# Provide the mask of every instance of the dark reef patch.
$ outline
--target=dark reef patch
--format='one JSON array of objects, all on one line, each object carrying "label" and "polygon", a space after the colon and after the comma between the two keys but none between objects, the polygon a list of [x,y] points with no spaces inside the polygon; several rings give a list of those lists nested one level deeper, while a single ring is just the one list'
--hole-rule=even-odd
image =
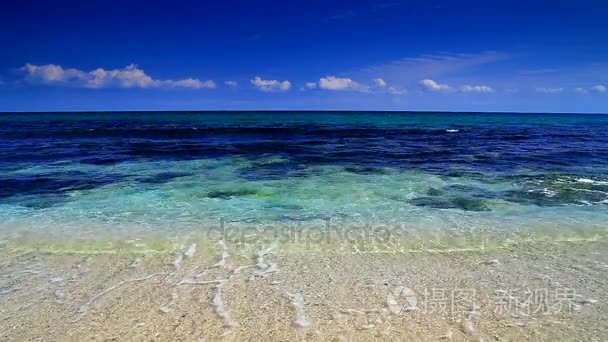
[{"label": "dark reef patch", "polygon": [[211,191],[207,193],[207,197],[211,198],[220,199],[230,199],[234,197],[238,197],[253,196],[258,194],[258,192],[254,190],[250,189],[239,189],[237,190],[219,190]]},{"label": "dark reef patch", "polygon": [[89,190],[120,181],[120,177],[109,175],[100,175],[77,172],[66,172],[64,173],[58,173],[39,175],[16,175],[14,174],[9,177],[0,177],[0,198],[4,198],[19,195],[35,195],[64,193],[79,190]]},{"label": "dark reef patch", "polygon": [[444,197],[431,196],[427,197],[420,197],[412,199],[410,203],[416,206],[423,207],[429,207],[439,209],[458,209],[466,211],[489,211],[491,210],[486,201],[472,198],[456,197]]},{"label": "dark reef patch", "polygon": [[367,166],[361,166],[351,165],[353,166],[348,166],[344,167],[344,171],[352,173],[363,174],[375,174],[379,175],[390,174],[392,170],[385,168],[381,167]]},{"label": "dark reef patch", "polygon": [[153,184],[160,184],[165,183],[174,179],[183,177],[192,176],[192,173],[182,172],[162,172],[152,176],[139,179],[140,183]]}]

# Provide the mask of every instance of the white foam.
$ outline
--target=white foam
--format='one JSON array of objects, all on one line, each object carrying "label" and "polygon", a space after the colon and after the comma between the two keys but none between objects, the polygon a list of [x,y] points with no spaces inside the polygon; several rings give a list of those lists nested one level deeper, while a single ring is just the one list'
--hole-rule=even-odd
[{"label": "white foam", "polygon": [[4,289],[0,290],[0,295],[5,295],[15,291],[17,291],[21,289],[20,287],[15,287],[17,288],[12,288]]},{"label": "white foam", "polygon": [[475,323],[476,319],[476,314],[472,312],[466,316],[462,323],[462,330],[466,333],[473,337],[478,337],[480,342],[485,340],[478,330]]},{"label": "white foam", "polygon": [[230,330],[225,331],[223,335],[230,333],[231,329],[236,326],[236,322],[232,318],[226,308],[223,297],[223,285],[230,279],[221,279],[206,281],[198,281],[191,279],[184,279],[176,285],[199,285],[216,284],[215,289],[215,294],[213,298],[212,303],[215,313],[222,319],[224,327]]},{"label": "white foam", "polygon": [[24,270],[15,272],[17,274],[38,274],[42,273],[40,271],[32,270]]},{"label": "white foam", "polygon": [[601,185],[607,185],[608,183],[608,181],[597,181],[592,179],[584,178],[577,178],[576,181],[580,183],[592,184]]},{"label": "white foam", "polygon": [[586,305],[593,304],[597,303],[597,300],[590,298],[585,298],[581,297],[581,298],[577,300],[577,302],[583,305]]},{"label": "white foam", "polygon": [[99,293],[95,295],[86,303],[80,306],[79,310],[80,314],[74,321],[75,322],[79,321],[83,317],[85,316],[88,311],[89,307],[94,304],[95,301],[106,294],[126,284],[136,282],[141,282],[152,278],[160,275],[164,275],[167,273],[161,272],[159,273],[155,273],[141,278],[137,278],[123,281],[107,288]]},{"label": "white foam", "polygon": [[173,311],[174,310],[170,308],[165,306],[161,306],[158,310],[165,314],[169,313]]},{"label": "white foam", "polygon": [[235,275],[240,274],[241,270],[248,268],[255,267],[255,265],[247,265],[245,266],[239,266],[233,269],[232,271],[232,275]]},{"label": "white foam", "polygon": [[136,257],[138,258],[135,258],[133,262],[130,265],[131,268],[135,268],[139,266],[143,260],[141,257]]},{"label": "white foam", "polygon": [[54,292],[54,295],[57,302],[62,302],[65,297],[65,293],[62,290],[58,289]]},{"label": "white foam", "polygon": [[64,279],[62,277],[56,276],[55,277],[51,277],[49,280],[49,282],[53,284],[54,283],[62,282]]},{"label": "white foam", "polygon": [[272,250],[272,247],[270,247],[265,249],[261,250],[256,253],[257,259],[256,265],[258,269],[250,276],[249,280],[253,280],[256,277],[265,277],[268,275],[279,271],[278,267],[276,263],[267,263],[265,260],[265,255],[269,254]]},{"label": "white foam", "polygon": [[446,132],[451,133],[456,133],[460,131],[457,129],[447,129]]},{"label": "white foam", "polygon": [[215,289],[215,294],[213,298],[212,303],[214,310],[216,314],[223,322],[223,326],[227,329],[222,335],[223,336],[229,334],[236,325],[236,322],[232,318],[230,314],[227,310],[224,302],[223,295],[223,285],[230,279],[221,279],[206,281],[198,281],[191,279],[184,279],[176,285],[199,285],[216,284]]},{"label": "white foam", "polygon": [[301,328],[305,328],[311,325],[305,312],[305,308],[304,297],[300,293],[296,293],[292,294],[293,293],[286,292],[287,296],[288,296],[295,311],[295,317],[294,324]]},{"label": "white foam", "polygon": [[278,267],[276,263],[269,263],[267,267],[268,268],[262,269],[264,270],[259,270],[253,273],[253,276],[256,277],[265,277],[268,275],[279,271]]},{"label": "white foam", "polygon": [[348,309],[340,309],[340,312],[346,314],[350,314],[365,315],[366,313],[365,311],[356,309],[350,309],[346,308]]},{"label": "white foam", "polygon": [[196,244],[192,244],[187,250],[188,251],[184,252],[184,256],[188,258],[192,258],[196,252],[197,245]]},{"label": "white foam", "polygon": [[182,280],[176,285],[199,285],[216,284],[224,282],[228,280],[229,279],[220,279],[205,281],[198,281],[194,279],[190,278],[186,278]]},{"label": "white foam", "polygon": [[217,263],[212,266],[213,267],[222,267],[222,269],[225,265],[226,260],[229,256],[228,249],[224,241],[225,240],[221,240],[217,243],[220,245],[222,253],[221,258]]},{"label": "white foam", "polygon": [[545,188],[540,192],[544,195],[548,197],[554,197],[558,194],[557,193],[556,191]]},{"label": "white foam", "polygon": [[[196,280],[207,273],[208,269],[202,272],[202,273],[191,278],[186,278],[180,281],[177,285],[202,285],[215,284],[215,293],[212,300],[212,305],[217,316],[222,320],[224,328],[226,329],[222,335],[222,337],[232,332],[232,329],[237,325],[227,309],[224,300],[223,286],[235,275],[239,274],[241,270],[250,267],[255,267],[250,265],[248,266],[240,266],[233,269],[228,279],[219,279],[203,281]],[[219,243],[222,248],[222,258],[214,265],[210,268],[219,267],[225,267],[225,261],[229,256],[226,245],[222,239]]]},{"label": "white foam", "polygon": [[173,264],[176,270],[179,270],[182,266],[185,257],[186,258],[192,258],[196,252],[196,247],[197,247],[196,243],[189,246],[189,248],[184,252],[179,254],[174,261]]},{"label": "white foam", "polygon": [[200,278],[208,274],[209,269],[206,269],[204,270],[200,273],[196,275],[195,274],[195,278]]},{"label": "white foam", "polygon": [[176,270],[179,270],[181,268],[183,261],[183,257],[184,257],[182,253],[180,253],[176,258],[173,263],[174,266]]},{"label": "white foam", "polygon": [[469,334],[474,336],[477,332],[474,324],[472,320],[468,319],[465,319],[463,322],[463,330]]},{"label": "white foam", "polygon": [[[224,328],[231,329],[236,326],[236,324],[227,310],[226,310],[223,298],[223,289],[224,281],[216,283],[218,284],[215,286],[216,292],[212,304],[214,307],[216,314],[223,320]],[[231,331],[227,331],[222,335],[225,335]]]}]

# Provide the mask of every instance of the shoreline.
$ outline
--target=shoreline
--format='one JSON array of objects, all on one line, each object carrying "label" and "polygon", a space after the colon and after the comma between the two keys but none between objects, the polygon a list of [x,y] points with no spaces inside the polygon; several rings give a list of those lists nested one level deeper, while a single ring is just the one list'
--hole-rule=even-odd
[{"label": "shoreline", "polygon": [[[379,339],[436,340],[536,340],[565,339],[599,340],[608,337],[608,328],[601,319],[608,316],[605,275],[608,268],[607,242],[605,238],[552,241],[536,241],[480,251],[451,250],[441,253],[428,250],[401,253],[386,251],[382,253],[353,249],[346,253],[317,252],[278,245],[243,245],[226,243],[222,240],[193,240],[191,236],[173,244],[165,253],[145,253],[140,250],[121,253],[49,253],[33,250],[1,254],[0,263],[4,271],[0,277],[0,337],[5,340],[30,340],[44,338],[55,340],[139,340],[144,339],[197,341],[222,339],[233,340],[271,338],[277,340],[368,340]],[[505,305],[518,305],[501,314],[495,312],[498,291],[527,290],[537,295],[546,289],[548,307],[555,307],[557,291],[567,292],[571,310],[531,312],[534,301],[522,307],[526,292],[517,292],[504,297]],[[455,291],[474,291],[476,301],[465,303],[455,311],[428,311],[432,300],[435,308],[452,307]]]}]

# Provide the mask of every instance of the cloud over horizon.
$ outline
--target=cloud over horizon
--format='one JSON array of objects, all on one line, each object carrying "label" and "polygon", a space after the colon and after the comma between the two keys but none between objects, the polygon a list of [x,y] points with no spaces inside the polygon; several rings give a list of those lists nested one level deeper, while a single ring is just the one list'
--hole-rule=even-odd
[{"label": "cloud over horizon", "polygon": [[474,93],[494,93],[495,89],[489,86],[485,85],[466,85],[459,87],[453,87],[447,84],[443,84],[431,79],[424,79],[419,81],[419,84],[428,91],[437,92],[443,91],[444,92],[451,92]]},{"label": "cloud over horizon", "polygon": [[564,89],[560,87],[559,88],[555,87],[551,88],[552,87],[537,87],[536,90],[536,92],[548,94],[554,94],[563,92]]},{"label": "cloud over horizon", "polygon": [[604,93],[608,92],[608,88],[602,84],[598,84],[591,87],[587,89],[587,88],[578,87],[574,89],[574,92],[581,94],[587,94],[591,92],[600,93]]},{"label": "cloud over horizon", "polygon": [[206,80],[202,81],[196,78],[188,78],[177,80],[173,80],[169,79],[165,80],[154,79],[136,65],[132,64],[120,69],[106,70],[102,68],[98,68],[92,71],[88,72],[73,68],[63,68],[62,66],[53,64],[41,65],[36,65],[28,63],[19,70],[25,73],[25,79],[30,82],[46,84],[52,85],[52,84],[91,88],[117,87],[122,88],[189,88],[193,89],[216,88],[215,82],[211,80]]},{"label": "cloud over horizon", "polygon": [[238,82],[233,80],[227,80],[229,81],[225,81],[224,84],[229,87],[234,88],[238,86]]},{"label": "cloud over horizon", "polygon": [[[316,90],[360,92],[370,94],[405,95],[417,86],[428,93],[455,94],[484,94],[519,93],[522,97],[532,93],[543,94],[608,94],[608,87],[597,80],[584,80],[588,84],[577,87],[570,87],[560,79],[548,80],[538,79],[536,75],[549,73],[543,72],[527,73],[524,79],[510,80],[472,76],[451,76],[441,77],[445,82],[441,82],[431,75],[415,80],[391,81],[392,75],[369,77],[356,71],[348,73],[341,77],[330,75],[319,78],[317,82],[302,82],[299,90]],[[111,69],[98,68],[91,71],[86,71],[75,68],[66,68],[56,64],[27,64],[17,69],[21,73],[17,83],[26,82],[32,84],[56,85],[68,88],[136,88],[140,89],[155,88],[165,88],[210,89],[218,87],[213,80],[201,80],[197,78],[169,79],[155,79],[134,63],[123,68]],[[432,74],[449,74],[457,70],[467,70],[474,66],[478,66],[504,59],[507,55],[495,53],[482,53],[474,55],[427,55],[417,58],[406,58],[392,64],[390,69],[395,66],[406,67],[424,66]],[[265,92],[286,92],[292,88],[292,82],[288,80],[265,79],[256,75],[250,82],[255,89]],[[233,89],[232,94],[239,88],[239,82],[232,77],[220,83],[223,87]],[[521,82],[535,82],[544,86],[521,89],[516,87]],[[457,68],[446,66],[451,63],[461,64]],[[359,82],[354,80],[364,79],[368,81]]]},{"label": "cloud over horizon", "polygon": [[419,84],[423,86],[426,89],[430,91],[445,91],[450,89],[450,87],[446,84],[440,84],[435,81],[431,79],[424,79],[419,81]]},{"label": "cloud over horizon", "polygon": [[381,88],[385,88],[387,85],[386,81],[384,79],[380,78],[376,78],[373,80],[376,86]]},{"label": "cloud over horizon", "polygon": [[484,85],[466,85],[462,87],[461,86],[461,91],[464,92],[469,92],[488,93],[492,93],[496,91],[492,88],[492,87]]},{"label": "cloud over horizon", "polygon": [[261,91],[269,92],[278,91],[288,91],[291,87],[291,82],[287,80],[283,81],[273,80],[265,80],[258,76],[250,81],[253,86]]},{"label": "cloud over horizon", "polygon": [[344,78],[333,76],[327,76],[319,79],[318,85],[321,89],[338,91],[351,90],[359,91],[366,92],[370,88],[355,81],[350,78]]}]

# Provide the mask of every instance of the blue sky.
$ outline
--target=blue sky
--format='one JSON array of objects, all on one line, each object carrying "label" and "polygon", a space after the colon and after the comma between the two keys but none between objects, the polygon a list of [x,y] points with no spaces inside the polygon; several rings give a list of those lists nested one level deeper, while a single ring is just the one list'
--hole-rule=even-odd
[{"label": "blue sky", "polygon": [[370,1],[229,1],[108,1],[18,1],[0,4],[0,111],[275,109],[435,110],[454,111],[608,112],[608,3],[601,1],[570,0],[536,1],[447,1],[431,0],[409,1],[384,0]]}]

